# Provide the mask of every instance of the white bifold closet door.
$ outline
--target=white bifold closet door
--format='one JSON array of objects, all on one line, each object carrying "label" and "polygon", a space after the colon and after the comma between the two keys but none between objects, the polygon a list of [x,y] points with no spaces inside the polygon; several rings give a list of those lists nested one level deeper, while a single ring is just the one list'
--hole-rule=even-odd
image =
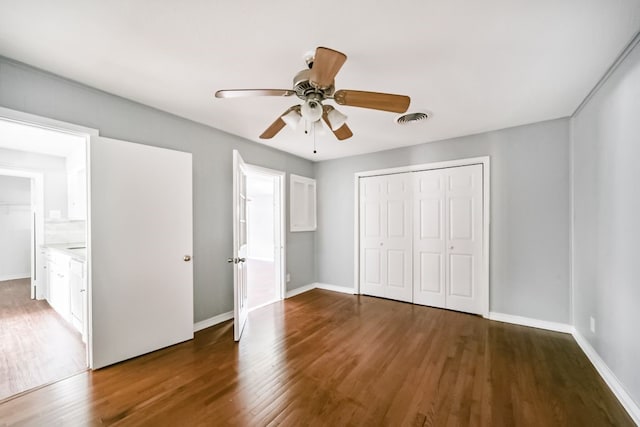
[{"label": "white bifold closet door", "polygon": [[412,246],[413,242],[412,229],[412,183],[410,174],[390,175],[364,178],[360,180],[360,264],[361,290],[363,294],[410,302],[412,301]]},{"label": "white bifold closet door", "polygon": [[414,239],[413,262],[414,303],[480,314],[482,313],[482,299],[480,283],[482,264],[483,223],[482,219],[483,201],[483,175],[482,164],[424,171],[413,173],[414,183]]}]

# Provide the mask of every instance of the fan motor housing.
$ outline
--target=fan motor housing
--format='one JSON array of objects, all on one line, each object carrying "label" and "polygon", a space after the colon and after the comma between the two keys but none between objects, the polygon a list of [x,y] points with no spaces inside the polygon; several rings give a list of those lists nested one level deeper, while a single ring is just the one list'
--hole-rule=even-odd
[{"label": "fan motor housing", "polygon": [[309,81],[310,71],[309,69],[305,69],[296,74],[293,80],[293,89],[298,97],[305,101],[310,94],[317,94],[323,99],[327,98],[332,96],[335,90],[335,88],[333,84],[329,87],[325,89],[321,89],[313,86]]}]

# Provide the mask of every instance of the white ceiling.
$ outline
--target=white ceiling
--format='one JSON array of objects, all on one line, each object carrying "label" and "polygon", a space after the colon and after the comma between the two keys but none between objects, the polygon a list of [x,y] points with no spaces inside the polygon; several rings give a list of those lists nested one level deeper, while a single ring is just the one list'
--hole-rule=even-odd
[{"label": "white ceiling", "polygon": [[[313,160],[333,158],[410,145],[571,115],[640,27],[640,2],[636,0],[446,0],[399,0],[382,2],[331,0],[315,3],[289,0],[267,1],[174,1],[0,0],[0,54],[107,91]],[[314,156],[312,138],[286,127],[273,140],[261,141],[257,137],[283,111],[298,101],[296,97],[272,98],[214,99],[213,92],[225,88],[291,88],[293,75],[304,67],[303,54],[321,45],[344,52],[349,58],[336,79],[336,88],[408,94],[412,99],[410,111],[433,111],[433,117],[424,123],[401,126],[395,123],[396,114],[341,106],[355,137],[339,143],[331,133],[317,138],[318,153]]]}]

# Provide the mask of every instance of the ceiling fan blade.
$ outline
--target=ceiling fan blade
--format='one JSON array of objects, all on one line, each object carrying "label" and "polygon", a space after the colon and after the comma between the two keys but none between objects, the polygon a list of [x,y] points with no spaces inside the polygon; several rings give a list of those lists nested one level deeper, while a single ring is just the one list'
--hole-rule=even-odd
[{"label": "ceiling fan blade", "polygon": [[291,111],[297,110],[297,111],[301,110],[299,105],[294,105],[288,109],[277,118],[259,137],[261,139],[271,139],[286,126],[286,123],[282,120],[282,116],[286,115]]},{"label": "ceiling fan blade", "polygon": [[286,126],[286,123],[279,117],[258,137],[261,139],[270,139],[274,137],[280,130]]},{"label": "ceiling fan blade", "polygon": [[385,111],[400,113],[406,112],[410,103],[410,97],[401,95],[362,91],[348,90],[337,90],[333,97],[336,103],[342,105],[366,108]]},{"label": "ceiling fan blade", "polygon": [[215,93],[215,98],[234,98],[243,97],[266,96],[290,96],[295,94],[295,91],[286,89],[232,89],[230,90],[220,90]]},{"label": "ceiling fan blade", "polygon": [[323,109],[323,114],[322,118],[325,123],[329,129],[333,132],[337,139],[341,141],[349,138],[353,136],[352,132],[346,123],[341,126],[341,127],[334,131],[331,127],[330,122],[328,118],[328,113],[335,108],[329,105],[325,105]]},{"label": "ceiling fan blade", "polygon": [[341,141],[349,138],[353,136],[352,132],[346,123],[345,124],[341,126],[341,127],[334,131],[332,131],[336,137],[337,139]]},{"label": "ceiling fan blade", "polygon": [[309,80],[311,84],[319,88],[324,89],[333,85],[335,77],[347,58],[345,54],[325,47],[317,47],[309,77]]}]

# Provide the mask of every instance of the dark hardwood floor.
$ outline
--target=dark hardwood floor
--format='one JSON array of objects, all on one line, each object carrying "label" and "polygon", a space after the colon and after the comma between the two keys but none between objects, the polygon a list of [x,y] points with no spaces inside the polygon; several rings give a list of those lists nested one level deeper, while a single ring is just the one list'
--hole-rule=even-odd
[{"label": "dark hardwood floor", "polygon": [[340,294],[321,290],[314,290],[251,312],[242,342],[233,343],[231,321],[196,333],[196,339],[94,372],[86,372],[0,404],[0,425],[189,425],[262,425],[467,426],[623,426],[634,425],[570,335],[484,320],[480,317],[369,297]]},{"label": "dark hardwood floor", "polygon": [[30,279],[21,279],[0,282],[0,401],[8,397],[36,387],[63,379],[86,369],[85,347],[80,334],[64,321],[47,302],[30,299]]}]

